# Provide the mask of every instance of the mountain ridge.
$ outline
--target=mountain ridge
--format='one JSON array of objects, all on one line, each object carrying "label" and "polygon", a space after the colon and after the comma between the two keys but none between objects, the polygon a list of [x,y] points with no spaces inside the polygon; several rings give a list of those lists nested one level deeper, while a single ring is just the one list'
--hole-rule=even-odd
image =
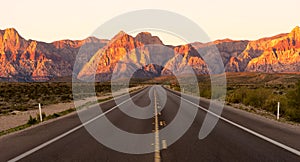
[{"label": "mountain ridge", "polygon": [[[72,75],[73,67],[74,62],[80,46],[83,44],[88,43],[94,44],[102,47],[106,44],[105,40],[90,38],[85,39],[76,41],[66,40],[57,41],[52,43],[47,43],[34,40],[26,40],[18,33],[16,29],[12,28],[9,28],[4,30],[0,30],[0,76],[2,80],[9,81],[46,81],[54,77],[59,77],[63,76]],[[86,55],[93,55],[94,50],[92,53]]]},{"label": "mountain ridge", "polygon": [[[203,58],[197,52],[205,51],[204,55],[208,57],[214,50],[208,48],[214,46],[219,50],[226,72],[264,72],[269,73],[300,72],[300,27],[296,26],[290,33],[285,33],[252,41],[246,40],[232,40],[228,38],[214,41],[206,43],[196,42],[178,46],[166,45],[157,37],[148,32],[142,32],[133,37],[122,31],[110,40],[102,39],[91,37],[81,40],[60,40],[49,43],[33,40],[27,40],[22,37],[15,28],[9,28],[4,30],[0,30],[0,79],[10,81],[46,81],[58,77],[70,76],[73,74],[78,75],[79,79],[85,76],[91,76],[94,71],[100,80],[109,80],[114,70],[126,73],[130,69],[139,68],[134,77],[152,77],[168,75],[172,75],[171,71],[183,71],[187,65],[193,68],[196,74],[208,74],[209,70]],[[160,66],[148,64],[153,60],[165,60]],[[118,63],[120,59],[126,59],[122,64]],[[92,65],[99,61],[99,65]],[[75,61],[78,65],[74,67]],[[78,52],[83,54],[78,56]]]}]

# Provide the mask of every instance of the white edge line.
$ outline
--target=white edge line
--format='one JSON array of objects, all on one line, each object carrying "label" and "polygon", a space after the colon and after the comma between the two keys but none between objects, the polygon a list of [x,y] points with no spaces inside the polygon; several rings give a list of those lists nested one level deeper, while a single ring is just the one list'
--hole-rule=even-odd
[{"label": "white edge line", "polygon": [[[292,153],[293,153],[298,156],[300,156],[300,151],[288,146],[284,144],[274,140],[270,138],[256,132],[252,130],[238,124],[223,117],[216,114],[215,113],[208,110],[199,105],[196,104],[184,98],[181,98],[185,101],[199,108],[208,113],[209,113],[214,116],[217,117],[222,120],[228,123],[245,131],[266,141],[271,143]],[[173,93],[172,94],[180,98],[179,96]]]},{"label": "white edge line", "polygon": [[[137,93],[137,94],[115,106],[101,114],[78,126],[56,137],[38,146],[37,146],[30,150],[23,153],[12,159],[8,160],[8,162],[14,162],[19,160],[39,150],[64,137],[76,131],[86,125],[87,125],[92,122],[96,120],[110,112],[115,109],[119,106],[122,105],[130,100],[134,97],[141,93]],[[123,96],[119,96],[118,99],[122,97]]]}]

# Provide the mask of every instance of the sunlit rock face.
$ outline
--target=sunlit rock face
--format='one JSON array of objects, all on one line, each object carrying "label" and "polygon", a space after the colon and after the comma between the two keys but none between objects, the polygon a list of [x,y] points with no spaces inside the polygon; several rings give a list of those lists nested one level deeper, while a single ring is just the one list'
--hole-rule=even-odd
[{"label": "sunlit rock face", "polygon": [[[300,28],[296,27],[291,33],[287,34],[280,35],[276,37],[268,39],[262,39],[257,42],[253,42],[252,46],[247,47],[250,49],[260,51],[258,56],[250,60],[245,70],[245,71],[256,72],[265,72],[269,73],[274,72],[300,72]],[[255,47],[254,43],[258,43]]]},{"label": "sunlit rock face", "polygon": [[148,78],[177,74],[181,74],[191,70],[195,74],[207,74],[211,72],[211,68],[206,61],[213,62],[216,53],[220,55],[225,71],[230,72],[264,72],[268,73],[285,72],[300,72],[300,28],[296,27],[289,33],[261,39],[253,41],[244,40],[240,41],[227,39],[204,43],[196,42],[184,45],[175,46],[163,44],[159,37],[154,36],[147,32],[142,32],[134,37],[129,35],[122,31],[110,40],[100,39],[92,37],[82,40],[62,40],[49,43],[23,39],[15,29],[11,28],[0,31],[0,80],[19,81],[47,81],[53,78],[74,75],[78,79],[91,78],[95,76],[98,81],[107,81],[111,79],[113,73],[123,77]]},{"label": "sunlit rock face", "polygon": [[[107,44],[107,41],[91,37],[84,40],[73,41],[69,40],[63,40],[50,43],[41,42],[33,40],[26,40],[22,37],[19,34],[15,29],[11,28],[4,30],[0,30],[0,76],[2,80],[17,81],[46,81],[50,79],[55,77],[66,76],[71,76],[73,71],[73,67],[78,51],[83,44],[89,43],[97,46],[97,50]],[[87,54],[90,58],[96,51],[91,51]]]},{"label": "sunlit rock face", "polygon": [[171,55],[170,48],[164,46],[161,40],[157,36],[153,36],[149,33],[145,32],[140,33],[135,37],[130,36],[124,32],[119,32],[107,45],[107,46],[99,50],[83,68],[78,75],[78,79],[87,79],[95,74],[97,80],[104,81],[110,80],[113,74],[122,76],[127,77],[132,77],[134,72],[134,77],[140,78],[147,77],[155,77],[161,75],[162,67],[162,63],[159,62],[159,60],[165,60],[165,58]]}]

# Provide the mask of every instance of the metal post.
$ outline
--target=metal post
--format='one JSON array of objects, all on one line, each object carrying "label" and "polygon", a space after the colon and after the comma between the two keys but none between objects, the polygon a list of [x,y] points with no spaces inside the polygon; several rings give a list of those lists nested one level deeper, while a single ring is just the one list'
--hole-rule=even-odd
[{"label": "metal post", "polygon": [[279,116],[280,108],[280,102],[278,102],[277,113],[277,120],[279,120]]},{"label": "metal post", "polygon": [[39,102],[39,108],[40,120],[42,123],[42,117],[41,104]]}]

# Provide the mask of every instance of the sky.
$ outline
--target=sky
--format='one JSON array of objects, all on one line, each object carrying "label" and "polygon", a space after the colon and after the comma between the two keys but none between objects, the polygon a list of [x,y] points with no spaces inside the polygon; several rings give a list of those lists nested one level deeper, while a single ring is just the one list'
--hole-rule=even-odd
[{"label": "sky", "polygon": [[[109,0],[105,1],[101,0],[47,0],[0,0],[1,7],[0,12],[0,29],[15,27],[19,33],[26,39],[30,39],[48,42],[64,39],[80,40],[90,36],[98,27],[116,16],[132,11],[146,9],[160,9],[175,12],[188,18],[196,23],[207,33],[211,40],[223,39],[228,38],[236,40],[254,40],[260,38],[289,32],[296,26],[300,26],[300,16],[299,12],[300,0],[286,0],[282,1],[276,0],[254,0],[250,1],[240,0],[155,0],[148,1],[138,0]],[[164,33],[155,33],[154,35],[161,36],[165,44],[180,44],[182,40],[176,38]],[[197,41],[201,42],[201,38]]]}]

